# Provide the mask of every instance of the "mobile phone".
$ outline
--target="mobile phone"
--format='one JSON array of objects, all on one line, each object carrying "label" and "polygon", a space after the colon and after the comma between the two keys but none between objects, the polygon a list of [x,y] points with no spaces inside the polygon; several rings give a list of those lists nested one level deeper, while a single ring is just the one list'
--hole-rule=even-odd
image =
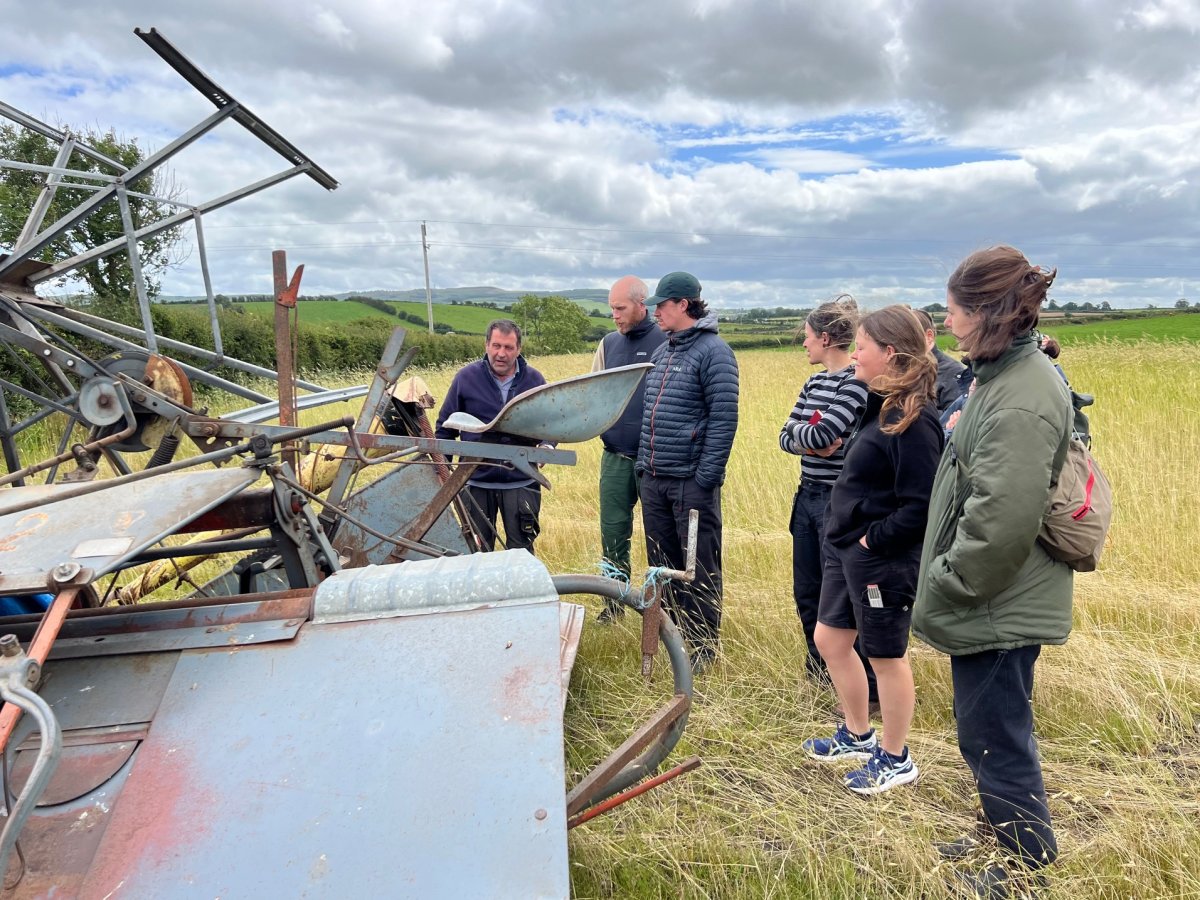
[{"label": "mobile phone", "polygon": [[883,604],[881,592],[877,584],[869,584],[867,587],[867,597],[869,606],[873,608],[882,608]]}]

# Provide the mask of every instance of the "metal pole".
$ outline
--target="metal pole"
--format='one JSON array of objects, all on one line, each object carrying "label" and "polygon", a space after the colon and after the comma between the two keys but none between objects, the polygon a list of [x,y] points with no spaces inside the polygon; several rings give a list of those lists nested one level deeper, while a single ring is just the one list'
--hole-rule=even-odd
[{"label": "metal pole", "polygon": [[430,279],[426,222],[423,221],[421,225],[421,237],[423,253],[426,297],[427,305],[428,329],[430,334],[434,334],[434,325]]},{"label": "metal pole", "polygon": [[[193,218],[195,212],[211,212],[297,175],[308,171],[308,166],[302,165],[281,172],[248,186],[226,194],[213,200],[205,202],[140,228],[135,235],[139,240],[184,223]],[[125,238],[118,238],[31,274],[26,279],[29,284],[36,285],[44,281],[55,279],[68,272],[118,251],[124,246]]]},{"label": "metal pole", "polygon": [[135,289],[143,323],[146,345],[150,352],[157,354],[158,350],[150,309],[130,207],[124,183],[119,181],[116,188],[123,224],[127,238],[129,261],[133,275]]},{"label": "metal pole", "polygon": [[[62,176],[58,173],[53,173],[47,176],[46,182],[33,206],[18,238],[15,245],[17,249],[37,234],[52,201]],[[55,161],[55,168],[61,168],[65,167],[75,146],[74,138],[68,136],[60,148]]]},{"label": "metal pole", "polygon": [[202,214],[196,207],[193,219],[195,227],[200,264],[210,314],[211,326],[217,363],[223,359],[223,349],[217,310],[208,267],[202,222]]},{"label": "metal pole", "polygon": [[[294,364],[292,349],[292,337],[289,316],[297,297],[288,298],[288,279],[286,250],[275,250],[272,254],[274,297],[274,326],[279,404],[279,423],[281,427],[293,427],[296,423]],[[283,459],[293,471],[297,469],[298,453],[295,447],[284,446]]]}]

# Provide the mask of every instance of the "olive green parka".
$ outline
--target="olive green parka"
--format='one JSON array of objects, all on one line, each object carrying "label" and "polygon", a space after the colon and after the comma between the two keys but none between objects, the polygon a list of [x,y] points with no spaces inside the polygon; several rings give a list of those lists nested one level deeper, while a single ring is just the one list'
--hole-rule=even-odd
[{"label": "olive green parka", "polygon": [[913,634],[936,649],[951,655],[1065,642],[1072,626],[1073,574],[1069,566],[1050,557],[1035,539],[1050,498],[1052,474],[1062,467],[1071,433],[1072,408],[1066,384],[1030,336],[1021,336],[998,359],[974,364],[977,387],[964,409],[941,459],[932,491],[913,617]]}]

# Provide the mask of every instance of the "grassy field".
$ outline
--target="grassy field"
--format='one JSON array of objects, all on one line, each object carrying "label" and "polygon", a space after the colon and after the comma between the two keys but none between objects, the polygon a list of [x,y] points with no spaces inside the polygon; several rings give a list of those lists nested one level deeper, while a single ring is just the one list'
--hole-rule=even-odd
[{"label": "grassy field", "polygon": [[[799,354],[755,351],[742,354],[742,418],[724,493],[726,586],[722,664],[700,683],[687,733],[676,755],[700,754],[704,767],[571,832],[572,883],[577,897],[943,897],[948,871],[938,866],[931,843],[967,831],[973,820],[973,787],[955,747],[948,660],[920,644],[912,650],[919,698],[911,745],[924,775],[916,786],[867,801],[846,793],[829,767],[805,762],[799,743],[831,729],[830,699],[801,679],[804,649],[790,594],[790,541],[785,526],[796,479],[796,461],[777,450],[776,435],[808,370]],[[1121,347],[1121,366],[1112,365],[1112,346],[1088,345],[1071,350],[1069,369],[1075,387],[1098,396],[1092,419],[1097,455],[1112,479],[1119,505],[1101,571],[1076,577],[1076,629],[1068,645],[1044,650],[1034,702],[1047,782],[1062,852],[1047,898],[1200,897],[1200,608],[1196,594],[1200,561],[1193,548],[1200,529],[1200,494],[1188,449],[1200,446],[1200,352],[1195,344],[1141,343]],[[623,625],[607,630],[588,622],[575,672],[567,718],[569,768],[577,775],[629,732],[633,715],[647,712],[663,700],[662,680],[648,693],[638,676],[637,624],[628,616]],[[588,571],[600,553],[594,505],[599,452],[594,443],[579,447],[579,466],[550,473],[556,488],[546,496],[539,553],[552,571]],[[580,358],[537,360],[551,378],[576,374],[586,367]]]},{"label": "grassy field", "polygon": [[[948,660],[919,643],[911,651],[919,696],[910,746],[923,775],[918,784],[865,801],[840,786],[841,767],[806,763],[800,742],[832,730],[831,698],[802,679],[804,646],[791,598],[788,512],[797,477],[796,459],[779,452],[775,438],[809,369],[800,349],[741,352],[741,421],[723,496],[726,590],[721,663],[699,682],[687,732],[673,759],[699,754],[703,767],[570,832],[572,888],[578,898],[947,898],[948,868],[938,864],[931,844],[966,832],[974,820],[973,785],[955,747]],[[1075,631],[1067,645],[1044,650],[1033,705],[1062,856],[1044,898],[1200,898],[1200,554],[1200,491],[1191,451],[1200,444],[1200,343],[1182,341],[1084,342],[1063,357],[1074,387],[1098,397],[1091,413],[1096,454],[1113,482],[1118,510],[1100,571],[1076,577]],[[570,782],[619,743],[669,692],[669,675],[661,670],[649,689],[638,675],[638,624],[635,615],[608,629],[593,624],[598,601],[592,598],[565,717]],[[593,572],[599,551],[596,499],[599,445],[577,445],[578,466],[547,471],[555,487],[545,497],[538,554],[552,572]],[[533,360],[552,380],[585,372],[591,360],[583,355]],[[451,370],[424,373],[435,395],[444,396]],[[635,536],[635,565],[645,562],[640,527]],[[331,413],[306,412],[306,424]]]},{"label": "grassy field", "polygon": [[[299,315],[302,328],[305,322],[319,324],[333,324],[365,318],[372,318],[413,327],[364,304],[352,301],[313,300],[299,303]],[[448,326],[459,333],[484,335],[488,324],[495,319],[507,316],[507,310],[463,305],[434,304],[434,321]],[[424,303],[405,301],[389,301],[389,305],[401,312],[416,316],[425,322],[427,311]],[[273,316],[273,303],[265,300],[237,304],[235,308],[243,308],[249,313],[269,319]],[[589,323],[611,329],[611,317],[589,319]],[[587,308],[598,307],[596,303],[581,304]]]}]

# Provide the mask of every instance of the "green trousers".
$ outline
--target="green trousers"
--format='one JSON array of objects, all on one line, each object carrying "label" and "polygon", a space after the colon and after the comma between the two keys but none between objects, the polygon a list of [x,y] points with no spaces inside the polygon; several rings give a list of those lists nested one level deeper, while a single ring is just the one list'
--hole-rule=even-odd
[{"label": "green trousers", "polygon": [[631,570],[630,553],[633,524],[633,511],[639,499],[638,484],[634,469],[634,460],[604,449],[601,460],[599,488],[602,555],[620,569],[628,578]]}]

